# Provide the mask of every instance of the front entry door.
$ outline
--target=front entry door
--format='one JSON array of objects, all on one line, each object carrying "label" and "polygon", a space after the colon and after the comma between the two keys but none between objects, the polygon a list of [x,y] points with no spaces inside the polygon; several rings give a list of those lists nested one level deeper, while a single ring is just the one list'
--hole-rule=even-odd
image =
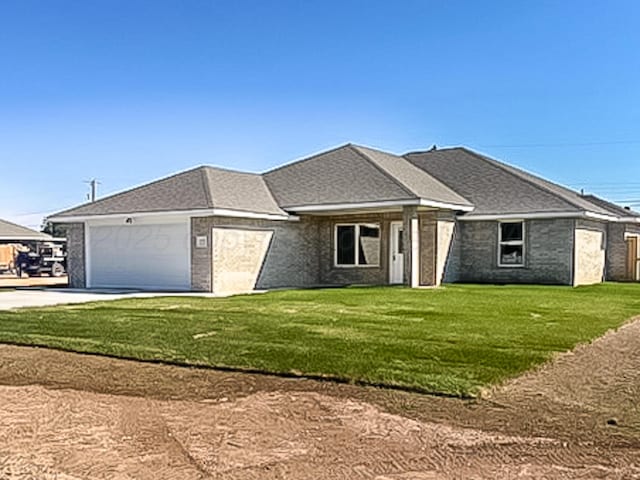
[{"label": "front entry door", "polygon": [[390,284],[399,284],[403,283],[404,272],[403,227],[403,222],[392,222],[391,224],[390,237]]},{"label": "front entry door", "polygon": [[636,281],[640,280],[640,260],[638,257],[638,237],[630,237],[626,239],[627,243],[627,278],[632,281]]}]

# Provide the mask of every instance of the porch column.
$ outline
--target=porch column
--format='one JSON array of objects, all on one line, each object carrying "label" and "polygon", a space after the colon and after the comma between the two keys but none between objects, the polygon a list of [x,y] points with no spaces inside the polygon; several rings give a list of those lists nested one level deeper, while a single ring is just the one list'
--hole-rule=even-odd
[{"label": "porch column", "polygon": [[405,206],[403,209],[403,227],[404,233],[403,239],[404,261],[404,283],[410,287],[414,288],[419,286],[420,270],[420,238],[419,221],[417,207],[413,206]]}]

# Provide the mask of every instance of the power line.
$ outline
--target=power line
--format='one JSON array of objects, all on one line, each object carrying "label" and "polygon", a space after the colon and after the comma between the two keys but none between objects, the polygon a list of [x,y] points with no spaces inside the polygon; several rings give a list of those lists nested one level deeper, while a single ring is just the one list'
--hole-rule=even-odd
[{"label": "power line", "polygon": [[478,145],[478,147],[485,148],[536,148],[559,147],[594,146],[619,145],[632,144],[640,144],[640,140],[617,140],[613,141],[582,142],[571,142],[549,143],[514,144],[488,144]]}]

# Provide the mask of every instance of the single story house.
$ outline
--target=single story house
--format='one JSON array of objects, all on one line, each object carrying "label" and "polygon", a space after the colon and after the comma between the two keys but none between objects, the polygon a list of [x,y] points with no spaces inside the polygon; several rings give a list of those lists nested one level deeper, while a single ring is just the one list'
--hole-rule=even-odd
[{"label": "single story house", "polygon": [[595,197],[581,194],[465,148],[434,149],[398,155],[350,144],[259,174],[203,166],[55,214],[48,220],[66,225],[68,241],[68,267],[71,286],[184,290],[229,293],[261,289],[353,284],[403,284],[414,287],[437,286],[444,282],[529,283],[575,285],[598,283],[604,280],[639,281],[640,214]]},{"label": "single story house", "polygon": [[49,241],[53,239],[53,237],[45,233],[34,230],[8,221],[0,219],[0,243],[8,244],[28,242],[39,241]]}]

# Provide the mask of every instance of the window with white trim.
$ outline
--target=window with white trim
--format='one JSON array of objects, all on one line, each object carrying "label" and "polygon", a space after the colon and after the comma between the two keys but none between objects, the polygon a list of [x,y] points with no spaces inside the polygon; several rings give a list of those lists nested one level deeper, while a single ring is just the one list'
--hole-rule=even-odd
[{"label": "window with white trim", "polygon": [[525,243],[524,240],[524,221],[507,221],[498,223],[498,241],[498,266],[503,267],[524,267],[524,262]]},{"label": "window with white trim", "polygon": [[335,225],[335,266],[379,266],[380,262],[380,225],[376,223],[361,223],[359,224],[339,224]]}]

